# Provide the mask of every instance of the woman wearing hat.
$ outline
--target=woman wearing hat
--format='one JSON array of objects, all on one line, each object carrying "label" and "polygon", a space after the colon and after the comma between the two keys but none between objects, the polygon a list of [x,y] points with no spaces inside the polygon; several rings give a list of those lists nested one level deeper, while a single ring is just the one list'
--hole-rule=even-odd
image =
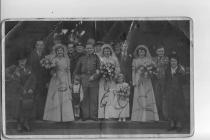
[{"label": "woman wearing hat", "polygon": [[169,68],[166,70],[165,83],[165,97],[167,101],[168,113],[168,118],[170,122],[169,130],[172,130],[177,129],[177,131],[181,131],[183,126],[183,123],[185,115],[184,116],[185,112],[184,110],[185,108],[185,102],[183,93],[182,88],[183,85],[185,80],[184,79],[185,72],[183,67],[179,64],[179,59],[176,54],[177,53],[173,52],[170,57],[170,64]]}]

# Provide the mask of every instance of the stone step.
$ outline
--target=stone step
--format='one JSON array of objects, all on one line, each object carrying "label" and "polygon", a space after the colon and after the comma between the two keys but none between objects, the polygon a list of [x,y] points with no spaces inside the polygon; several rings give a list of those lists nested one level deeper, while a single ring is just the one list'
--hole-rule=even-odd
[{"label": "stone step", "polygon": [[[64,122],[58,122],[40,121],[36,121],[31,123],[34,129],[105,129],[109,128],[118,129],[116,128],[125,129],[166,129],[168,126],[168,122],[163,121],[153,122],[134,122],[130,121],[124,122],[112,121],[114,120],[106,121],[91,121],[87,120],[89,121],[82,121]],[[14,121],[8,121],[6,124],[6,128],[9,129],[15,129],[16,127],[16,122]]]}]

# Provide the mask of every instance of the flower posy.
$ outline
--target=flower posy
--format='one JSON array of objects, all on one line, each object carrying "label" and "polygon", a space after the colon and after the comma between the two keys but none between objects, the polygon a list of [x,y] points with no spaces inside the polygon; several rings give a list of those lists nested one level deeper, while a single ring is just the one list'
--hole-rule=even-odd
[{"label": "flower posy", "polygon": [[55,67],[55,65],[52,61],[52,59],[50,59],[50,56],[45,56],[42,60],[41,58],[40,64],[41,62],[41,66],[47,69],[49,69]]},{"label": "flower posy", "polygon": [[100,72],[102,76],[105,80],[110,80],[114,78],[115,76],[115,65],[111,63],[104,63],[101,65]]},{"label": "flower posy", "polygon": [[119,88],[117,91],[118,95],[122,98],[128,98],[129,96],[129,92],[130,94],[129,89],[129,85],[127,83],[123,83]]},{"label": "flower posy", "polygon": [[137,68],[141,71],[141,76],[145,78],[147,78],[151,77],[151,76],[156,74],[157,72],[157,68],[156,68],[154,63],[149,61],[147,61],[143,64],[145,65],[141,65]]}]

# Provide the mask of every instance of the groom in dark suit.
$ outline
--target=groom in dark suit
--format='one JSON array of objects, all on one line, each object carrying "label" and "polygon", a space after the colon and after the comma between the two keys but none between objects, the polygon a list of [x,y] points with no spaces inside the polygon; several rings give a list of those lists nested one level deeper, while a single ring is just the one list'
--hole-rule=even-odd
[{"label": "groom in dark suit", "polygon": [[42,67],[41,66],[40,61],[43,57],[43,53],[44,49],[45,46],[43,41],[41,40],[37,40],[39,41],[36,41],[34,50],[31,53],[29,57],[27,63],[31,66],[32,70],[32,72],[35,76],[37,80],[34,93],[35,95],[34,99],[35,103],[34,105],[35,109],[35,113],[36,119],[41,120],[42,120],[43,116],[45,103],[47,91],[46,84],[48,82],[48,78],[46,70]]}]

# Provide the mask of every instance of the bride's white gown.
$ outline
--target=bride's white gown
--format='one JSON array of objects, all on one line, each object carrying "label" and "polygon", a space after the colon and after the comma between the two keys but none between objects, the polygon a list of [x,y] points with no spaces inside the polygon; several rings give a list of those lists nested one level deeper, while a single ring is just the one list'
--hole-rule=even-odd
[{"label": "bride's white gown", "polygon": [[68,60],[64,57],[60,59],[59,58],[55,58],[54,60],[56,65],[56,71],[54,75],[52,77],[49,86],[47,98],[45,106],[44,115],[43,119],[46,120],[60,122],[72,121],[74,120],[74,116],[73,111],[71,97],[71,91],[69,87],[71,79],[69,65]]}]

